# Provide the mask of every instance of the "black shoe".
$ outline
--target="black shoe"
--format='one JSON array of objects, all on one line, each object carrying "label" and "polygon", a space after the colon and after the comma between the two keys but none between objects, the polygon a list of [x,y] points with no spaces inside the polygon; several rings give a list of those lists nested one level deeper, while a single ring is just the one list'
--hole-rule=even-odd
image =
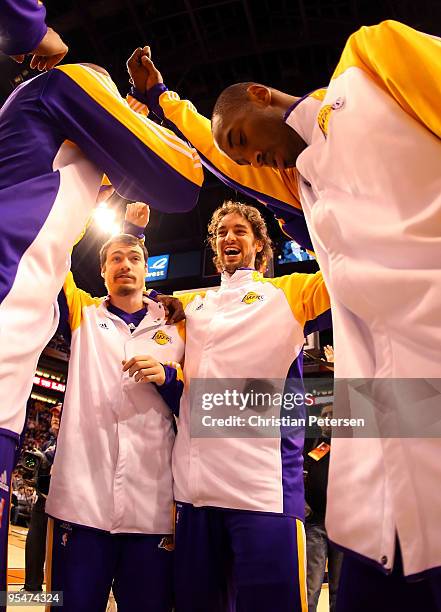
[{"label": "black shoe", "polygon": [[42,587],[35,589],[31,589],[27,587],[25,585],[18,591],[23,592],[43,592],[43,591]]}]

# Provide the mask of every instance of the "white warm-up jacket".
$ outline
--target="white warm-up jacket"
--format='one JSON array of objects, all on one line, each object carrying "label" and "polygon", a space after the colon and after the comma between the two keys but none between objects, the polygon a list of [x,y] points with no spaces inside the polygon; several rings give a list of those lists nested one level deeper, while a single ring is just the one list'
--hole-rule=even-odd
[{"label": "white warm-up jacket", "polygon": [[77,288],[70,273],[64,285],[72,337],[68,381],[46,511],[50,516],[66,521],[115,533],[167,534],[172,532],[173,498],[171,459],[174,436],[172,413],[154,384],[135,383],[122,368],[122,361],[137,355],[151,355],[161,362],[181,362],[185,345],[178,326],[165,326],[163,306],[148,298],[144,298],[149,311],[132,334],[126,323],[107,309],[107,299],[95,298]]}]

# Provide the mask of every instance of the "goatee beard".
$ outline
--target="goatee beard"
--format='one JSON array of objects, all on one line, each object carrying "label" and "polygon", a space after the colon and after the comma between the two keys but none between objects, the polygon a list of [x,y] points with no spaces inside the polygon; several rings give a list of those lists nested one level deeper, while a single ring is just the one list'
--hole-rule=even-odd
[{"label": "goatee beard", "polygon": [[245,255],[237,264],[225,265],[225,262],[221,262],[223,263],[223,269],[230,274],[232,274],[237,270],[240,268],[246,268],[250,267],[250,265],[252,257],[250,256],[246,257]]},{"label": "goatee beard", "polygon": [[136,292],[136,289],[122,286],[120,287],[118,287],[115,293],[119,296],[121,297],[125,297],[130,295],[135,292]]}]

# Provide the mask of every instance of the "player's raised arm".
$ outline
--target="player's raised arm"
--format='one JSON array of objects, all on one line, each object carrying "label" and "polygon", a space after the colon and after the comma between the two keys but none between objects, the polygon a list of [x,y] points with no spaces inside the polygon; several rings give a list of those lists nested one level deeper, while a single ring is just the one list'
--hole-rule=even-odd
[{"label": "player's raised arm", "polygon": [[66,65],[58,68],[48,75],[46,84],[41,95],[41,100],[48,117],[58,128],[62,137],[76,143],[83,151],[107,176],[120,195],[134,200],[147,201],[155,208],[167,212],[184,212],[195,206],[203,177],[202,167],[197,152],[169,130],[157,125],[145,117],[133,111],[119,93],[114,83],[104,69],[87,65]]},{"label": "player's raised arm", "polygon": [[271,168],[256,168],[236,164],[217,148],[212,137],[210,120],[198,113],[192,103],[187,100],[181,100],[177,93],[169,91],[164,84],[162,75],[151,60],[149,46],[135,50],[127,64],[133,86],[132,95],[147,105],[149,109],[177,133],[186,139],[198,150],[203,164],[221,180],[229,186],[268,205],[276,205],[279,209],[283,207],[292,214],[296,209],[301,217],[295,168],[287,169],[282,176],[279,170]]}]

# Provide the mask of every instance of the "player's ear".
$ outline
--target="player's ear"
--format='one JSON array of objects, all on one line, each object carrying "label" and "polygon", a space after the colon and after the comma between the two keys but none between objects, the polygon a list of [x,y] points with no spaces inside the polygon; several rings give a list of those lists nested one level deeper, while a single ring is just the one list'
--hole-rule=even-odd
[{"label": "player's ear", "polygon": [[271,90],[263,85],[253,84],[247,88],[247,95],[249,100],[263,107],[268,107],[271,103]]}]

